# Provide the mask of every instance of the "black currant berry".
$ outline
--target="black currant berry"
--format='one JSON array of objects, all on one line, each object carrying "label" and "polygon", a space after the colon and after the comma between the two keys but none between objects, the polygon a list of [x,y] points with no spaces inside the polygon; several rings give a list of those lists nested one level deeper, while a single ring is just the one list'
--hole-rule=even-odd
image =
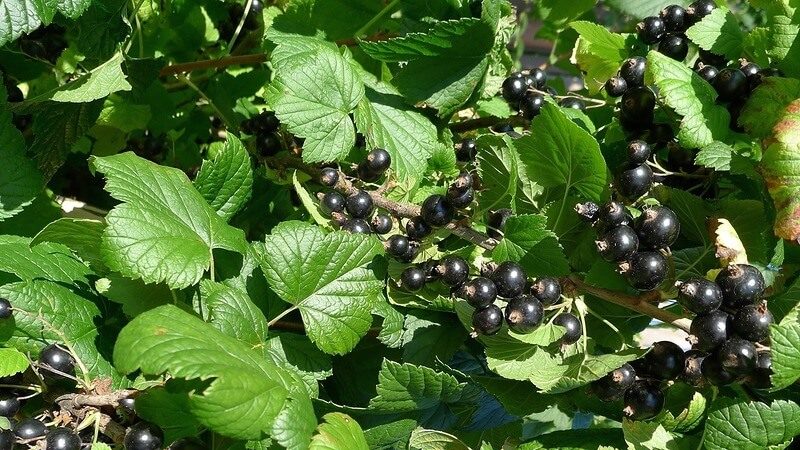
[{"label": "black currant berry", "polygon": [[413,240],[421,240],[423,239],[432,233],[432,229],[430,225],[421,217],[417,216],[408,220],[406,224],[406,233],[409,238]]},{"label": "black currant berry", "polygon": [[697,387],[703,385],[704,381],[701,366],[702,368],[702,363],[706,356],[706,354],[697,350],[690,350],[684,353],[684,358],[685,364],[681,379],[689,385]]},{"label": "black currant berry", "polygon": [[0,395],[0,417],[5,417],[9,418],[14,416],[19,410],[21,405],[19,399],[15,396],[4,395]]},{"label": "black currant berry", "polygon": [[559,105],[564,108],[578,110],[582,111],[586,109],[586,105],[584,101],[579,98],[569,96],[571,97],[566,97],[560,100]]},{"label": "black currant berry", "polygon": [[691,278],[691,279],[676,282],[677,292],[677,300],[686,309],[696,314],[705,314],[716,310],[722,305],[722,292],[717,284],[704,278]]},{"label": "black currant berry", "polygon": [[5,319],[11,318],[13,314],[12,304],[6,298],[0,298],[0,320]]},{"label": "black currant berry", "polygon": [[771,382],[772,366],[771,355],[769,351],[758,352],[756,367],[745,380],[746,384],[751,387],[757,389],[768,389],[773,386]]},{"label": "black currant berry", "polygon": [[640,291],[648,291],[656,289],[666,278],[668,270],[668,265],[665,257],[660,252],[637,252],[627,261],[619,265],[622,271],[631,286]]},{"label": "black currant berry", "polygon": [[652,90],[647,87],[636,87],[628,90],[622,97],[620,107],[623,121],[629,125],[648,128],[652,125],[654,117],[654,110],[656,103],[656,99]]},{"label": "black currant berry", "polygon": [[673,342],[667,341],[660,341],[653,344],[651,349],[644,357],[645,364],[647,365],[647,372],[660,379],[665,380],[671,380],[675,379],[683,372],[685,364],[684,356],[684,352],[678,345]]},{"label": "black currant berry", "polygon": [[529,333],[536,329],[541,323],[544,315],[544,308],[541,301],[530,295],[522,295],[509,301],[505,309],[505,318],[510,329],[516,333],[525,334]]},{"label": "black currant berry", "polygon": [[576,204],[575,209],[576,213],[580,216],[580,218],[587,222],[592,223],[597,220],[600,207],[596,203],[592,202],[582,203]]},{"label": "black currant berry", "polygon": [[671,5],[663,8],[659,15],[663,22],[667,32],[683,32],[686,28],[684,22],[686,10],[679,5]]},{"label": "black currant berry", "polygon": [[649,140],[653,143],[659,146],[664,146],[669,144],[673,142],[675,135],[674,131],[671,125],[666,123],[656,123],[650,128],[649,133]]},{"label": "black currant berry", "polygon": [[464,209],[470,206],[474,200],[475,196],[475,192],[472,188],[468,188],[464,193],[457,194],[452,191],[448,190],[446,199],[451,205],[453,207],[457,209]]},{"label": "black currant berry", "polygon": [[455,214],[455,210],[452,204],[442,195],[434,194],[425,199],[421,207],[421,217],[425,222],[434,227],[441,227],[446,225],[453,220]]},{"label": "black currant berry", "polygon": [[381,177],[383,173],[375,172],[371,171],[368,167],[366,162],[362,160],[362,162],[358,164],[357,171],[357,175],[359,179],[365,182],[370,183],[378,181]]},{"label": "black currant berry", "polygon": [[713,84],[716,78],[720,71],[715,67],[710,65],[704,65],[699,69],[697,71],[698,75],[706,81],[711,84]]},{"label": "black currant berry", "polygon": [[278,130],[280,126],[280,120],[278,119],[273,111],[265,111],[252,118],[252,127],[256,133],[263,134],[272,133]]},{"label": "black currant berry", "polygon": [[632,386],[636,379],[636,371],[630,364],[626,364],[621,367],[613,371],[601,378],[593,382],[590,389],[593,394],[603,401],[612,401],[618,399],[624,394],[626,390]]},{"label": "black currant berry", "polygon": [[346,198],[346,209],[352,218],[365,218],[372,214],[374,207],[373,200],[369,193],[362,190],[360,190]]},{"label": "black currant berry", "polygon": [[0,430],[0,450],[11,450],[14,448],[15,440],[15,436],[11,430]]},{"label": "black currant berry", "polygon": [[633,218],[623,203],[611,201],[602,206],[597,213],[597,219],[596,226],[600,232],[609,230],[618,226],[624,225],[633,226]]},{"label": "black currant berry", "polygon": [[537,279],[532,285],[530,289],[531,294],[539,300],[545,305],[551,305],[557,303],[560,299],[562,293],[562,289],[559,280],[555,278],[546,277]]},{"label": "black currant berry", "polygon": [[658,51],[663,54],[677,61],[682,61],[686,58],[689,49],[687,37],[681,34],[667,34],[661,41],[658,46]]},{"label": "black currant berry", "polygon": [[497,292],[495,284],[490,279],[483,277],[476,277],[463,285],[459,291],[459,296],[468,302],[472,307],[480,309],[488,306],[494,302],[497,296]]},{"label": "black currant berry", "polygon": [[704,378],[711,384],[717,386],[724,386],[729,385],[736,381],[738,377],[724,369],[721,364],[719,357],[718,352],[714,352],[704,358],[701,364],[701,371]]},{"label": "black currant berry", "polygon": [[408,251],[410,245],[409,240],[406,236],[402,235],[392,235],[387,241],[386,248],[388,253],[395,258],[399,258],[404,256]]},{"label": "black currant berry", "polygon": [[746,95],[748,90],[748,83],[747,78],[741,70],[733,68],[725,68],[720,71],[714,80],[714,87],[718,94],[719,100],[724,102],[728,102],[736,100]]},{"label": "black currant berry", "polygon": [[501,329],[503,321],[503,311],[496,305],[492,304],[482,309],[476,309],[473,314],[472,324],[475,332],[484,335],[492,335],[497,333]]},{"label": "black currant berry", "polygon": [[628,88],[628,85],[624,78],[620,76],[615,76],[606,81],[604,88],[609,96],[613,98],[616,98],[624,95]]},{"label": "black currant berry", "polygon": [[463,258],[456,256],[447,256],[440,261],[435,270],[440,276],[443,283],[449,286],[459,286],[466,282],[469,276],[469,264]]},{"label": "black currant berry", "polygon": [[671,246],[678,238],[680,231],[680,223],[678,218],[674,211],[667,207],[661,206],[654,206],[644,210],[640,216],[636,219],[635,226],[639,238],[640,246],[645,249],[665,249]]},{"label": "black currant berry", "polygon": [[765,302],[762,302],[756,305],[745,305],[735,313],[732,323],[734,332],[743,339],[754,342],[760,342],[769,337],[769,327],[774,322],[774,318],[771,312],[769,311]]},{"label": "black currant berry", "polygon": [[456,157],[459,162],[470,162],[474,160],[477,154],[477,145],[475,140],[471,139],[465,139],[457,146],[456,153]]},{"label": "black currant berry", "polygon": [[756,267],[745,264],[731,264],[721,270],[717,276],[716,281],[722,291],[723,297],[723,304],[730,308],[735,309],[748,304],[753,304],[760,299],[765,290],[765,282],[761,273]]},{"label": "black currant berry", "polygon": [[448,195],[452,192],[455,196],[455,194],[462,194],[472,189],[474,181],[473,175],[468,171],[462,170],[457,178],[452,182],[448,188]]},{"label": "black currant berry", "polygon": [[340,213],[344,211],[345,207],[346,201],[343,195],[336,191],[328,191],[323,197],[320,204],[321,210],[326,217],[330,217],[332,213],[336,212]]},{"label": "black currant berry", "polygon": [[406,290],[413,292],[418,291],[424,287],[427,280],[426,274],[424,270],[418,267],[408,267],[401,273],[401,286]]},{"label": "black currant berry", "polygon": [[689,21],[689,25],[692,25],[698,22],[711,13],[716,7],[716,3],[712,0],[699,0],[690,4],[686,10]]},{"label": "black currant berry", "polygon": [[628,165],[624,166],[617,176],[615,186],[620,195],[628,199],[633,200],[637,199],[646,194],[650,189],[654,182],[654,175],[651,168],[645,163],[640,165],[632,166]]},{"label": "black currant berry", "polygon": [[644,164],[651,157],[651,147],[647,142],[640,140],[635,140],[628,143],[627,150],[627,160],[630,165],[637,165]]},{"label": "black currant berry", "polygon": [[47,432],[46,439],[46,450],[80,450],[82,443],[80,437],[70,429],[62,427],[56,427]]},{"label": "black currant berry", "polygon": [[749,86],[751,90],[757,87],[762,84],[765,79],[771,77],[783,77],[783,72],[778,69],[772,68],[765,68],[761,69],[757,75],[749,79]]},{"label": "black currant berry", "polygon": [[20,440],[27,440],[44,437],[47,431],[45,424],[39,420],[32,418],[28,418],[17,423],[14,427],[14,433]]},{"label": "black currant berry", "polygon": [[578,341],[582,335],[582,326],[580,321],[573,313],[561,313],[554,318],[553,323],[554,324],[565,328],[565,332],[560,341],[563,344],[572,344]]},{"label": "black currant berry", "polygon": [[347,231],[353,234],[370,234],[371,230],[370,224],[363,219],[357,218],[352,218],[345,221],[341,226],[342,230]]},{"label": "black currant berry", "polygon": [[121,410],[127,415],[132,416],[136,414],[135,405],[135,398],[131,397],[127,397],[119,400],[118,405]]},{"label": "black currant berry", "polygon": [[726,341],[718,350],[718,357],[723,369],[735,375],[745,375],[751,372],[756,367],[757,352],[753,343],[746,340],[734,337]]},{"label": "black currant berry", "polygon": [[370,223],[372,230],[377,234],[385,234],[391,231],[393,227],[393,222],[391,216],[384,214],[376,214],[372,219]]},{"label": "black currant berry", "polygon": [[50,375],[52,374],[56,379],[63,376],[50,370],[51,369],[66,374],[70,375],[74,374],[74,369],[75,361],[68,351],[59,345],[57,344],[50,344],[41,351],[38,362],[45,367],[41,368]]},{"label": "black currant berry", "polygon": [[535,68],[530,70],[528,75],[525,75],[526,85],[540,90],[546,87],[547,79],[547,75],[545,71],[539,68]]},{"label": "black currant berry", "polygon": [[505,298],[514,298],[520,295],[524,292],[527,281],[527,276],[524,270],[518,263],[511,261],[505,261],[498,266],[492,273],[490,278],[496,286],[498,296]]},{"label": "black currant berry", "polygon": [[420,246],[419,242],[415,241],[409,241],[409,245],[407,251],[402,255],[397,257],[397,260],[401,262],[410,263],[416,258],[420,251]]},{"label": "black currant berry", "polygon": [[528,86],[523,76],[519,73],[515,73],[505,79],[502,85],[502,95],[503,97],[509,105],[516,105],[523,99],[526,92],[527,92]]},{"label": "black currant berry", "polygon": [[625,81],[629,89],[644,86],[644,79],[646,67],[646,58],[636,56],[625,60],[620,69],[620,75]]},{"label": "black currant berry", "polygon": [[665,400],[664,395],[658,384],[644,380],[640,380],[633,383],[631,387],[625,392],[623,413],[628,419],[637,421],[650,419],[660,414],[663,409]]},{"label": "black currant berry", "polygon": [[545,103],[544,95],[534,92],[528,92],[520,102],[519,108],[524,118],[530,120],[539,115],[542,107]]},{"label": "black currant berry", "polygon": [[637,25],[636,30],[640,41],[641,41],[649,45],[654,44],[660,41],[666,31],[666,28],[664,23],[660,17],[652,16],[651,17],[647,17]]},{"label": "black currant berry", "polygon": [[487,233],[491,238],[499,240],[503,238],[505,226],[508,219],[514,213],[509,209],[501,209],[496,211],[489,213],[487,223]]},{"label": "black currant berry", "polygon": [[380,148],[376,148],[369,152],[366,158],[366,165],[369,170],[375,173],[383,173],[390,167],[391,161],[391,156],[387,150]]},{"label": "black currant berry", "polygon": [[157,450],[161,449],[164,438],[162,430],[156,426],[145,422],[139,422],[131,427],[127,432],[124,439],[124,446],[125,450]]},{"label": "black currant berry", "polygon": [[705,313],[699,314],[693,319],[690,328],[690,335],[689,339],[694,348],[704,351],[710,352],[721,345],[727,340],[731,327],[729,315],[723,311],[718,310]]},{"label": "black currant berry", "polygon": [[761,68],[757,64],[750,62],[743,62],[740,69],[750,81],[755,76],[760,72]]},{"label": "black currant berry", "polygon": [[603,259],[610,262],[616,262],[624,260],[631,257],[638,249],[639,245],[639,239],[636,233],[632,228],[625,225],[621,225],[610,230],[603,234],[602,239],[595,241],[598,251]]},{"label": "black currant berry", "polygon": [[326,167],[321,170],[320,179],[320,183],[326,186],[331,187],[335,186],[339,179],[339,173],[337,169],[330,167]]},{"label": "black currant berry", "polygon": [[276,154],[282,150],[282,143],[280,138],[275,133],[257,134],[256,141],[256,146],[261,156],[271,156]]}]

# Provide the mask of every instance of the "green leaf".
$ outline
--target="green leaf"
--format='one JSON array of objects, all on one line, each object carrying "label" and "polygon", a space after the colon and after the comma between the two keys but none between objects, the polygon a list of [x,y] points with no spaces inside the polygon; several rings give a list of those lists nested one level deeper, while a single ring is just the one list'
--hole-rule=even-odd
[{"label": "green leaf", "polygon": [[[238,439],[259,439],[264,432],[269,434],[285,447],[298,448],[308,442],[316,425],[311,402],[304,384],[296,375],[270,363],[253,349],[172,305],[166,305],[144,313],[133,320],[119,334],[114,351],[115,366],[125,374],[139,370],[148,375],[159,375],[167,373],[174,377],[192,380],[207,380],[208,385],[204,390],[189,392],[189,409],[200,423],[220,434]],[[288,431],[287,421],[291,421],[292,431]]]},{"label": "green leaf", "polygon": [[460,383],[451,375],[436,371],[427,367],[408,364],[401,364],[388,360],[384,360],[378,377],[377,396],[370,400],[369,409],[389,413],[397,413],[434,410],[448,403],[460,401],[464,393],[465,385]]},{"label": "green leaf", "polygon": [[219,248],[244,254],[247,250],[243,232],[228,225],[194,188],[184,173],[178,169],[157,165],[128,152],[117,155],[103,158],[93,157],[90,163],[94,170],[104,174],[106,178],[106,190],[123,203],[115,207],[106,217],[107,227],[104,232],[101,250],[108,267],[130,278],[141,279],[147,283],[166,282],[171,288],[183,288],[197,283],[212,264],[212,249]]},{"label": "green leaf", "polygon": [[7,377],[25,371],[29,366],[29,362],[25,354],[13,348],[0,348],[0,377]]},{"label": "green leaf", "polygon": [[130,317],[134,317],[155,307],[175,302],[174,293],[166,284],[146,284],[141,280],[133,280],[111,272],[95,284],[98,291],[112,302],[121,304],[124,314]]},{"label": "green leaf", "polygon": [[95,68],[85,75],[59,88],[51,97],[52,101],[71,103],[84,103],[103,98],[114,92],[123,91],[130,91],[132,88],[121,68],[123,57],[122,53],[117,53],[109,60]]},{"label": "green leaf", "polygon": [[33,133],[34,139],[29,149],[45,179],[51,178],[64,162],[72,147],[94,124],[102,109],[103,102],[98,100],[93,102],[83,103],[68,103],[48,102],[42,105],[38,105],[33,115]]},{"label": "green leaf", "polygon": [[510,137],[506,136],[499,136],[483,135],[478,140],[478,170],[483,188],[478,192],[479,200],[482,210],[490,211],[508,206],[517,213],[536,210],[536,199],[542,192],[542,187],[529,179],[525,168],[522,164],[519,153]]},{"label": "green leaf", "polygon": [[492,252],[492,258],[497,261],[503,261],[510,260],[519,262],[530,276],[558,276],[570,274],[569,264],[553,232],[547,229],[547,218],[543,215],[519,215],[511,217],[507,220],[503,238]]},{"label": "green leaf", "polygon": [[724,398],[720,398],[712,406],[706,422],[704,445],[709,450],[724,450],[728,449],[751,450],[770,448],[774,449],[785,448],[796,435],[800,434],[800,407],[796,403],[784,400],[776,400],[769,404]]},{"label": "green leaf", "polygon": [[359,47],[368,55],[374,59],[384,62],[394,62],[409,61],[425,57],[433,57],[445,54],[453,49],[458,43],[457,39],[469,34],[473,29],[481,24],[481,20],[476,18],[461,18],[463,19],[436,22],[430,29],[423,32],[409,33],[399,37],[378,41],[359,41]]},{"label": "green leaf", "polygon": [[262,347],[267,334],[267,322],[263,314],[250,299],[245,291],[208,280],[203,280],[200,284],[200,295],[204,319],[218,330],[255,349]]},{"label": "green leaf", "polygon": [[15,169],[0,171],[0,221],[7,219],[21,212],[23,208],[32,203],[43,187],[43,180],[35,165],[25,154],[25,143],[22,133],[12,124],[12,113],[8,108],[6,88],[4,84],[0,89],[0,142],[2,142],[2,153],[0,153],[0,166]]},{"label": "green leaf", "polygon": [[556,431],[540,435],[516,448],[519,450],[539,450],[548,449],[571,450],[597,450],[620,449],[625,447],[622,430],[618,429],[600,428],[594,429],[581,429]]},{"label": "green leaf", "polygon": [[53,1],[35,0],[8,0],[3,2],[0,13],[0,47],[15,40],[23,34],[29,34],[43,24],[49,24],[57,12],[73,19],[81,15],[92,2],[92,0]]},{"label": "green leaf", "polygon": [[677,450],[681,448],[677,440],[658,423],[653,422],[633,421],[626,419],[622,423],[622,428],[627,445],[629,450]]},{"label": "green leaf", "polygon": [[272,360],[276,364],[298,373],[305,382],[309,390],[316,398],[319,392],[318,382],[332,376],[332,362],[330,356],[318,350],[306,336],[290,333],[282,333],[268,339],[263,350]]},{"label": "green leaf", "polygon": [[[776,15],[772,18],[770,46],[768,53],[777,66],[787,74],[794,77],[800,76],[800,67],[793,63],[800,58],[800,25],[798,25],[796,17],[796,12],[790,13],[786,10],[787,14]],[[787,6],[790,3],[784,2]],[[795,1],[794,8],[797,6]]]},{"label": "green leaf", "polygon": [[689,5],[689,0],[674,0],[670,1],[658,0],[608,0],[608,4],[613,8],[620,12],[638,19],[642,19],[648,16],[658,15],[659,11],[665,6],[671,4],[677,4],[684,6]]},{"label": "green leaf", "polygon": [[585,385],[602,377],[623,365],[639,357],[644,352],[638,349],[631,349],[611,354],[591,355],[580,353],[563,358],[558,364],[548,371],[536,371],[529,376],[530,380],[545,393],[562,393]]},{"label": "green leaf", "polygon": [[99,442],[96,442],[91,444],[91,450],[112,450],[110,446],[107,444]]},{"label": "green leaf", "polygon": [[172,442],[180,438],[198,435],[201,427],[192,414],[189,402],[189,395],[185,392],[173,392],[163,387],[157,387],[146,390],[136,397],[135,404],[136,415],[145,421],[155,424],[164,431],[166,442]]},{"label": "green leaf", "polygon": [[695,157],[695,164],[719,171],[730,171],[731,167],[731,162],[733,154],[733,149],[728,145],[718,141],[715,141],[699,150]]},{"label": "green leaf", "polygon": [[470,450],[470,447],[454,436],[445,432],[436,430],[429,430],[421,428],[416,428],[412,433],[408,444],[409,450]]},{"label": "green leaf", "polygon": [[273,290],[285,301],[289,302],[300,311],[309,338],[324,352],[332,354],[343,354],[349,352],[367,332],[372,322],[371,311],[373,302],[379,299],[383,284],[377,273],[376,257],[383,253],[383,246],[373,237],[337,232],[326,234],[317,227],[297,222],[284,222],[274,229],[272,234],[267,237],[260,256],[261,266]]},{"label": "green leaf", "polygon": [[203,161],[201,168],[194,181],[195,187],[210,205],[226,220],[230,220],[244,205],[250,198],[252,194],[253,178],[250,156],[240,139],[228,132],[226,143],[214,154],[213,159]]},{"label": "green leaf", "polygon": [[[772,378],[773,390],[779,390],[788,387],[800,378],[800,320],[797,315],[800,310],[796,307],[778,324],[773,324],[770,328],[772,364],[773,373]],[[794,302],[798,301],[795,297]]]},{"label": "green leaf", "polygon": [[566,3],[558,0],[545,0],[538,2],[536,6],[540,17],[549,26],[560,29],[565,27],[568,23],[581,16],[593,8],[596,2],[593,0],[580,0]]},{"label": "green leaf", "polygon": [[744,42],[744,34],[738,20],[734,14],[725,8],[717,8],[699,22],[690,27],[685,33],[692,41],[703,49],[719,55],[724,55],[731,60],[735,60],[741,56]]},{"label": "green leaf", "polygon": [[363,431],[356,421],[346,414],[333,412],[327,414],[322,418],[324,422],[319,425],[317,429],[317,433],[312,439],[309,450],[335,450],[339,449],[358,450],[368,450],[369,448]]},{"label": "green leaf", "polygon": [[0,260],[0,271],[13,275],[14,277],[0,276],[0,281],[14,281],[18,280],[29,281],[37,279],[45,279],[68,284],[88,286],[93,272],[83,263],[72,255],[69,249],[60,244],[44,243],[31,247],[32,241],[28,238],[24,238],[13,236],[0,236],[0,252],[3,256]]},{"label": "green leaf", "polygon": [[610,32],[606,27],[591,22],[577,21],[569,24],[580,36],[576,44],[573,59],[585,74],[585,79],[590,92],[598,92],[608,79],[614,76],[618,71],[623,62],[628,56],[628,50],[625,44],[625,39],[622,35]]},{"label": "green leaf", "polygon": [[105,224],[99,220],[70,218],[65,217],[50,223],[37,234],[30,243],[31,247],[41,243],[50,242],[61,244],[69,248],[82,259],[87,262],[96,270],[101,271],[105,269],[99,247]]},{"label": "green leaf", "polygon": [[739,122],[748,133],[762,139],[772,135],[775,125],[784,117],[787,107],[800,96],[800,80],[786,78],[768,77],[752,93],[742,110]]}]

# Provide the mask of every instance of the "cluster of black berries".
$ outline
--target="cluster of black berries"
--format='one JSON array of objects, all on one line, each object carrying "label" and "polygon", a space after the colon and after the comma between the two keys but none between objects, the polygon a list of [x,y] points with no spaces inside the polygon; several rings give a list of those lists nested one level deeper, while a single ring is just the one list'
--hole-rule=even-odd
[{"label": "cluster of black berries", "polygon": [[[546,100],[546,95],[556,98],[557,92],[551,87],[547,86],[547,75],[542,69],[537,68],[514,73],[504,80],[502,87],[502,95],[512,110],[516,111],[526,119],[530,120],[539,115],[540,111]],[[582,100],[576,97],[567,96],[560,100],[559,105],[563,107],[583,110],[586,106]]]},{"label": "cluster of black berries", "polygon": [[[222,22],[218,26],[220,37],[226,41],[231,39],[244,13],[244,6],[238,3],[234,3],[228,7],[228,20]],[[261,0],[252,0],[251,6],[243,25],[243,30],[252,31],[259,29],[261,25],[260,19],[263,8],[263,4]]]},{"label": "cluster of black berries", "polygon": [[67,41],[65,36],[66,30],[62,27],[56,24],[52,24],[44,27],[41,27],[26,35],[21,36],[17,41],[20,50],[24,53],[34,58],[45,60],[51,63],[55,63],[63,51],[68,46]]},{"label": "cluster of black berries", "polygon": [[256,148],[261,156],[272,156],[283,150],[283,144],[280,135],[277,133],[280,127],[280,122],[273,111],[264,111],[244,121],[240,125],[242,131],[250,135],[254,135]]},{"label": "cluster of black berries", "polygon": [[679,5],[671,5],[664,8],[658,16],[647,17],[637,25],[636,30],[640,41],[648,45],[658,45],[658,51],[663,54],[678,61],[684,60],[688,54],[689,46],[689,41],[684,33],[691,26],[701,20],[716,8],[716,4],[711,0],[698,0],[685,9]]},{"label": "cluster of black berries", "polygon": [[653,125],[655,112],[656,98],[652,89],[645,84],[646,59],[639,56],[626,59],[619,70],[618,74],[607,81],[604,87],[609,96],[616,98],[621,97],[620,104],[620,123],[627,132],[637,132],[650,129]]}]

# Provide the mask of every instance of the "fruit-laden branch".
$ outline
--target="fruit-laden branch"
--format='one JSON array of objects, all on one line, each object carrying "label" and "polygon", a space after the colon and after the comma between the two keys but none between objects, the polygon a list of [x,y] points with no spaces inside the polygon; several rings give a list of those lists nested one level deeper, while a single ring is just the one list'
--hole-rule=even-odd
[{"label": "fruit-laden branch", "polygon": [[91,414],[96,414],[99,431],[119,445],[123,442],[126,432],[125,427],[117,423],[108,415],[99,410],[100,407],[118,407],[119,401],[130,396],[134,391],[123,390],[113,392],[106,394],[68,394],[58,397],[55,402],[64,411],[81,421]]},{"label": "fruit-laden branch", "polygon": [[478,118],[453,123],[448,127],[454,133],[462,133],[483,128],[488,128],[500,124],[508,124],[514,127],[525,126],[529,124],[529,121],[520,116],[512,116],[508,118],[503,118],[492,116],[487,116]]}]

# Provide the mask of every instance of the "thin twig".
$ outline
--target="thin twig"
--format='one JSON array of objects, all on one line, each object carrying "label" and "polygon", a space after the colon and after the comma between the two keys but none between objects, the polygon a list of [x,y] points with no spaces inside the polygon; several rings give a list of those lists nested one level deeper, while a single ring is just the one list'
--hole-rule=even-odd
[{"label": "thin twig", "polygon": [[267,55],[262,53],[257,54],[250,54],[233,56],[229,56],[222,58],[210,60],[205,60],[174,64],[163,67],[159,74],[162,77],[206,69],[213,69],[237,65],[253,65],[263,63],[267,61]]}]

